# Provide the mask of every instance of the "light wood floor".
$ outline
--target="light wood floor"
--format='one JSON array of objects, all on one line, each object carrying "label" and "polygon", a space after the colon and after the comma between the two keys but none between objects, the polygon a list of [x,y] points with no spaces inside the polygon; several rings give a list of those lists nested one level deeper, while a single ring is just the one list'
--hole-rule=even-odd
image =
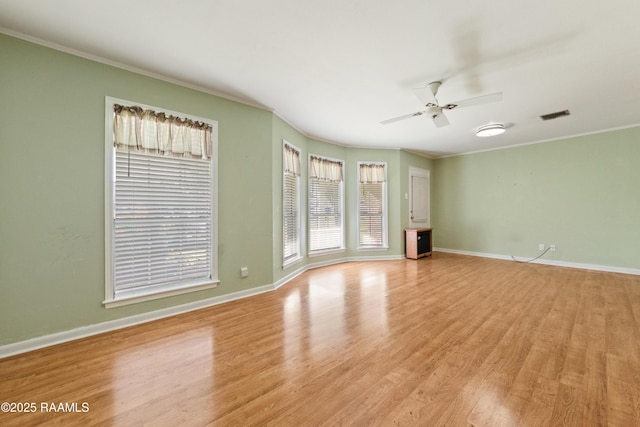
[{"label": "light wood floor", "polygon": [[[0,361],[0,402],[36,402],[39,411],[31,414],[0,413],[0,425],[134,425],[307,426],[322,425],[395,426],[551,426],[640,426],[640,277],[435,253],[432,259],[350,263],[308,271],[277,291],[38,351]],[[87,402],[88,413],[41,413],[40,402]]]}]

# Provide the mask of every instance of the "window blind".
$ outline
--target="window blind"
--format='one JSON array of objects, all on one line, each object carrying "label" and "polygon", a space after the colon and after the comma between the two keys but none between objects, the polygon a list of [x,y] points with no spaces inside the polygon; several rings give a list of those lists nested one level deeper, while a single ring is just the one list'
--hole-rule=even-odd
[{"label": "window blind", "polygon": [[299,179],[301,169],[300,164],[300,150],[291,145],[287,142],[283,140],[283,265],[300,258],[300,211]]},{"label": "window blind", "polygon": [[130,289],[203,281],[212,279],[212,170],[210,161],[190,158],[162,156],[124,149],[117,149],[115,156],[114,245],[113,273],[115,294]]},{"label": "window blind", "polygon": [[324,181],[311,178],[309,184],[309,252],[335,249],[339,249],[343,247],[343,233],[342,229],[343,225],[342,212],[342,181]]},{"label": "window blind", "polygon": [[383,182],[380,183],[360,183],[359,214],[359,242],[360,246],[384,246],[384,193]]},{"label": "window blind", "polygon": [[299,253],[298,234],[298,187],[298,177],[292,173],[285,172],[283,178],[283,261],[286,262],[298,257]]}]

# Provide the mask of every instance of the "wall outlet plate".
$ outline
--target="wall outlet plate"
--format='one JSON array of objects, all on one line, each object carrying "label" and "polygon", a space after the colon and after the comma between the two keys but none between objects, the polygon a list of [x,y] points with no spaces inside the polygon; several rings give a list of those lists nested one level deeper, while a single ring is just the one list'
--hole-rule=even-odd
[{"label": "wall outlet plate", "polygon": [[241,277],[243,278],[248,277],[249,274],[248,267],[243,267],[240,269]]},{"label": "wall outlet plate", "polygon": [[538,248],[540,251],[544,251],[545,247],[546,246],[542,243],[540,243],[538,247]]}]

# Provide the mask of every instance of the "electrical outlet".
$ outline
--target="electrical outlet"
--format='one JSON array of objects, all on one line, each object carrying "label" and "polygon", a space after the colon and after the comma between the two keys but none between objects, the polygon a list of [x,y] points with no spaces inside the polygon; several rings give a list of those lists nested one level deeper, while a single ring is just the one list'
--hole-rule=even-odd
[{"label": "electrical outlet", "polygon": [[248,267],[243,267],[240,269],[241,277],[241,278],[245,278],[248,277],[249,274]]},{"label": "electrical outlet", "polygon": [[545,244],[541,243],[540,243],[538,247],[538,248],[540,251],[544,251],[545,249]]},{"label": "electrical outlet", "polygon": [[550,251],[556,251],[556,245],[550,245]]}]

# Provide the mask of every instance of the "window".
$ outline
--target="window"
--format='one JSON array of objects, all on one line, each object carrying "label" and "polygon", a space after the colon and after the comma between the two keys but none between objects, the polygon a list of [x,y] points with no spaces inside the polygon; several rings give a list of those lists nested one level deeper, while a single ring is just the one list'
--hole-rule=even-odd
[{"label": "window", "polygon": [[179,113],[157,112],[155,107],[135,105],[129,102],[107,98],[106,167],[106,292],[105,305],[109,307],[213,287],[217,284],[216,205],[216,163],[217,123],[185,116]]},{"label": "window", "polygon": [[284,140],[283,147],[283,254],[283,267],[287,266],[301,258],[300,225],[300,150]]},{"label": "window", "polygon": [[385,249],[388,247],[387,240],[387,208],[386,163],[370,163],[358,162],[359,200],[358,226],[359,232],[359,249]]},{"label": "window", "polygon": [[308,214],[309,228],[309,255],[331,251],[344,250],[344,213],[343,192],[343,162],[313,155],[309,155],[309,210]]}]

